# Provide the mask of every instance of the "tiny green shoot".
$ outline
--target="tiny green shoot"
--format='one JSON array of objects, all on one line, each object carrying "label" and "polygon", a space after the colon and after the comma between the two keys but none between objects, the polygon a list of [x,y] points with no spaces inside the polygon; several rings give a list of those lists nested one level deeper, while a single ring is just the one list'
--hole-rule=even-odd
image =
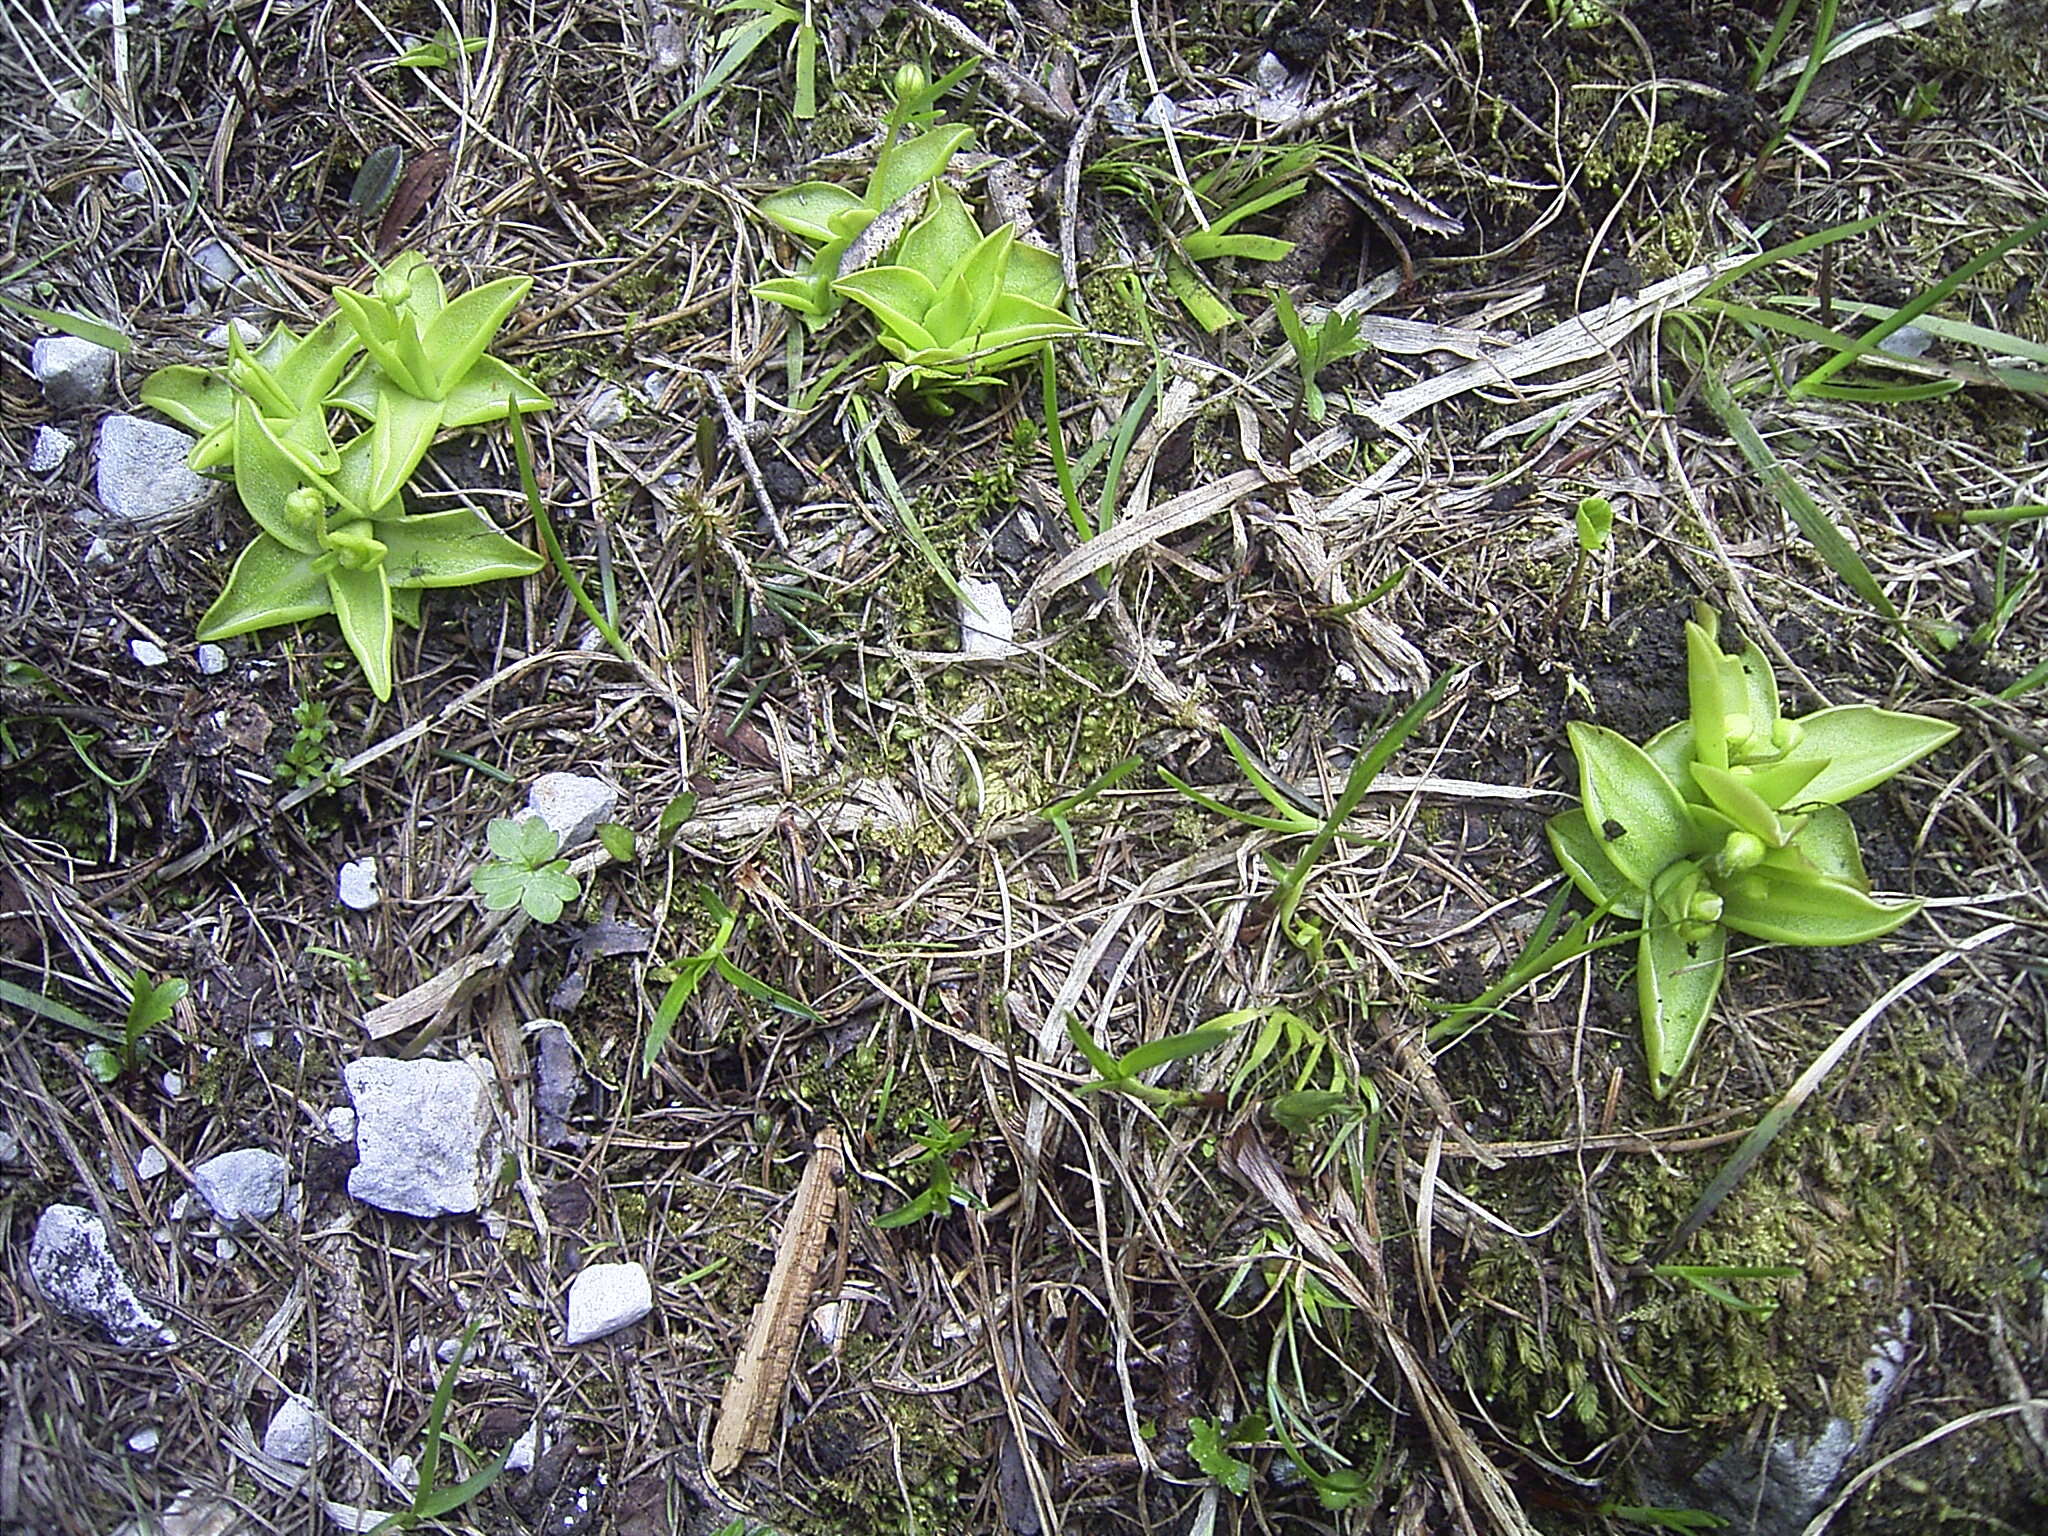
[{"label": "tiny green shoot", "polygon": [[569,870],[568,860],[557,857],[558,839],[553,829],[536,814],[518,818],[496,818],[487,827],[487,839],[494,857],[476,868],[470,880],[488,910],[497,911],[521,907],[533,920],[546,924],[559,920],[565,905],[581,896],[581,884]]},{"label": "tiny green shoot", "polygon": [[135,1071],[142,1061],[144,1041],[149,1032],[170,1019],[177,1005],[189,995],[191,985],[183,978],[171,978],[161,983],[154,983],[146,971],[138,967],[127,980],[129,1004],[118,1043],[90,1045],[84,1053],[87,1067],[98,1081],[108,1085]]}]

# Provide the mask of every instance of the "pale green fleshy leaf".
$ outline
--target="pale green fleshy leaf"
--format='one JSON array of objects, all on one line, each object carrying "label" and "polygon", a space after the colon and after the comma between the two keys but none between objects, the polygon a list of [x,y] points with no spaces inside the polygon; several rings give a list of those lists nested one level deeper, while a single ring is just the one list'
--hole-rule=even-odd
[{"label": "pale green fleshy leaf", "polygon": [[397,588],[448,588],[533,574],[546,563],[540,555],[497,531],[474,509],[462,508],[378,524],[377,537],[388,546],[384,568],[387,580]]},{"label": "pale green fleshy leaf", "polygon": [[518,307],[532,287],[533,279],[524,275],[504,278],[472,289],[447,304],[423,332],[422,341],[432,385],[432,398],[442,399],[458,385],[485,352],[506,318]]},{"label": "pale green fleshy leaf", "polygon": [[1644,1030],[1645,1051],[1654,1096],[1665,1098],[1692,1060],[1725,973],[1726,933],[1718,926],[1691,927],[1668,923],[1655,923],[1645,928],[1638,949],[1638,997]]},{"label": "pale green fleshy leaf", "polygon": [[333,611],[326,579],[313,570],[314,557],[286,547],[267,534],[259,534],[238,558],[224,589],[200,620],[196,637],[201,641],[217,641],[272,626],[298,622]]},{"label": "pale green fleshy leaf", "polygon": [[328,584],[343,637],[358,660],[377,699],[389,699],[393,685],[393,623],[390,587],[381,568],[359,569],[337,566],[328,573]]}]

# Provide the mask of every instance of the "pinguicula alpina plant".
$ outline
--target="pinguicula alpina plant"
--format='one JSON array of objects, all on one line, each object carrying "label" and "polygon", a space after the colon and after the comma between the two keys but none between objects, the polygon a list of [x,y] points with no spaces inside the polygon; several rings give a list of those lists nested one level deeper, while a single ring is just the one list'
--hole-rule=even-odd
[{"label": "pinguicula alpina plant", "polygon": [[[281,324],[253,350],[230,329],[228,361],[217,370],[178,365],[157,371],[144,385],[143,400],[201,435],[189,458],[195,471],[230,469],[239,500],[261,531],[237,561],[226,587],[199,622],[198,638],[211,641],[332,613],[378,698],[391,695],[394,622],[418,623],[420,591],[530,574],[542,566],[542,557],[497,531],[479,512],[467,507],[418,516],[408,513],[403,490],[439,432],[547,408],[552,402],[524,374],[486,353],[500,326],[532,287],[529,277],[502,278],[449,300],[436,269],[413,252],[386,266],[369,294],[336,289],[338,311],[302,338]],[[336,441],[337,421],[357,427]]]},{"label": "pinguicula alpina plant", "polygon": [[1874,899],[1844,802],[1886,781],[1953,739],[1957,728],[1945,721],[1858,704],[1828,708],[1796,719],[1783,715],[1769,662],[1752,643],[1738,656],[1723,653],[1717,638],[1718,616],[1705,610],[1687,629],[1690,716],[1639,746],[1610,729],[1577,721],[1567,728],[1578,765],[1583,806],[1552,818],[1547,831],[1555,854],[1577,888],[1603,912],[1639,924],[1638,995],[1653,1093],[1664,1096],[1688,1066],[1723,980],[1729,934],[1789,945],[1846,945],[1881,937],[1919,912],[1923,902]]}]

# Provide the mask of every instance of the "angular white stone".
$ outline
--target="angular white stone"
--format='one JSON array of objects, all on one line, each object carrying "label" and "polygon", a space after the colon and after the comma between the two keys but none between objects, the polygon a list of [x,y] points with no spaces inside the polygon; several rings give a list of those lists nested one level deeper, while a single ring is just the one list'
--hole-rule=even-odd
[{"label": "angular white stone", "polygon": [[42,388],[46,401],[54,410],[68,411],[103,401],[110,386],[116,354],[109,349],[79,338],[62,335],[38,339],[32,346],[31,367]]},{"label": "angular white stone", "polygon": [[366,911],[375,908],[381,901],[377,862],[373,857],[345,862],[340,868],[337,881],[337,891],[340,902],[353,910]]},{"label": "angular white stone", "polygon": [[590,776],[565,773],[548,773],[535,780],[529,790],[527,814],[539,816],[556,834],[560,849],[565,852],[592,837],[598,825],[615,817],[618,801],[618,790],[604,781]]},{"label": "angular white stone", "polygon": [[169,656],[162,646],[153,641],[143,637],[130,641],[131,654],[137,663],[146,668],[155,668],[168,664]]},{"label": "angular white stone", "polygon": [[137,1157],[133,1168],[138,1180],[146,1182],[162,1175],[168,1168],[168,1160],[161,1150],[153,1145],[145,1148]]},{"label": "angular white stone", "polygon": [[192,1168],[195,1186],[217,1219],[225,1226],[267,1221],[277,1215],[283,1202],[289,1170],[283,1158],[272,1152],[254,1147],[224,1153]]},{"label": "angular white stone", "polygon": [[111,1251],[105,1229],[97,1215],[82,1207],[61,1204],[48,1207],[39,1218],[31,1243],[29,1259],[30,1272],[51,1304],[60,1310],[98,1324],[114,1342],[127,1346],[175,1342],[175,1334],[145,1307]]},{"label": "angular white stone", "polygon": [[126,1443],[130,1451],[136,1454],[145,1456],[153,1454],[159,1447],[161,1442],[161,1431],[155,1426],[145,1426],[129,1434]]},{"label": "angular white stone", "polygon": [[210,642],[197,645],[194,654],[194,662],[201,675],[214,676],[225,671],[230,663],[227,654],[221,646]]},{"label": "angular white stone", "polygon": [[995,582],[963,577],[959,580],[963,599],[960,605],[960,654],[964,659],[977,660],[1003,659],[1018,654],[1021,649],[1014,642],[1014,622],[1011,610],[1000,588]]},{"label": "angular white stone", "polygon": [[45,425],[38,428],[27,457],[26,467],[31,473],[48,474],[61,467],[76,446],[75,440],[67,434],[53,427]]},{"label": "angular white stone", "polygon": [[149,186],[147,176],[139,169],[133,169],[122,174],[117,183],[122,191],[132,196],[140,196],[148,194]]},{"label": "angular white stone", "polygon": [[297,1466],[311,1466],[325,1446],[325,1427],[311,1403],[295,1393],[279,1405],[266,1428],[263,1439],[263,1451],[268,1457]]},{"label": "angular white stone", "polygon": [[528,1427],[512,1444],[507,1453],[504,1465],[506,1470],[519,1473],[530,1473],[538,1455],[544,1447],[538,1422]]},{"label": "angular white stone", "polygon": [[645,1318],[653,1309],[652,1285],[644,1267],[637,1262],[590,1265],[577,1274],[568,1292],[565,1343],[577,1345],[605,1337]]},{"label": "angular white stone", "polygon": [[216,485],[191,471],[186,461],[195,439],[176,428],[124,414],[113,414],[101,423],[97,440],[96,492],[109,513],[119,520],[142,523],[154,521],[214,496]]},{"label": "angular white stone", "polygon": [[482,1206],[496,1172],[497,1125],[491,1081],[483,1061],[398,1060],[372,1057],[350,1063],[343,1072],[357,1115],[358,1165],[349,1173],[348,1188],[353,1197],[388,1211],[423,1217],[474,1213]]},{"label": "angular white stone", "polygon": [[193,251],[189,258],[199,272],[202,287],[217,290],[241,284],[246,281],[246,274],[231,253],[218,241],[208,240]]},{"label": "angular white stone", "polygon": [[345,1106],[338,1106],[327,1110],[325,1117],[325,1125],[328,1132],[335,1140],[343,1143],[352,1142],[356,1136],[358,1118],[355,1109]]}]

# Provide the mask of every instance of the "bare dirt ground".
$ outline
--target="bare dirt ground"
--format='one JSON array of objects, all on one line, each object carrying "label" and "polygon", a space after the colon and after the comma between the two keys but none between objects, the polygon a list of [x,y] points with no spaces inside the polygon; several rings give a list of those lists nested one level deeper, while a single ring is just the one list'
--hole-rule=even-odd
[{"label": "bare dirt ground", "polygon": [[[788,25],[704,100],[689,100],[738,17],[658,4],[27,0],[0,15],[0,270],[17,299],[113,322],[133,340],[108,404],[55,413],[26,367],[34,320],[0,314],[0,1037],[0,1528],[39,1533],[338,1530],[355,1510],[401,1512],[447,1376],[445,1487],[539,1424],[540,1456],[423,1527],[492,1532],[1513,1532],[1653,1529],[1714,1505],[1699,1464],[1842,1418],[1859,1442],[1834,1531],[2040,1530],[2048,1504],[2043,808],[2044,521],[1959,517],[2048,500],[2040,366],[1952,327],[2048,338],[2038,234],[1943,296],[1917,373],[1928,399],[1792,395],[1823,347],[1700,301],[1707,278],[1760,251],[1878,214],[1868,230],[1753,271],[1718,297],[1854,333],[2048,212],[2048,16],[2021,0],[1958,14],[1796,4],[1774,68],[1752,79],[1780,9],[1762,0],[1647,1],[1580,29],[1532,2],[819,7],[818,115],[796,121]],[[557,401],[529,424],[553,526],[634,659],[600,640],[557,572],[432,595],[380,703],[326,620],[231,640],[217,675],[194,666],[193,630],[249,531],[231,495],[138,531],[97,518],[90,435],[159,365],[214,360],[224,319],[309,324],[396,250],[423,250],[460,286],[525,272],[536,285],[496,345]],[[1559,885],[1542,826],[1575,792],[1565,722],[1595,718],[1639,740],[1686,712],[1682,624],[1703,601],[1764,648],[1797,708],[1864,700],[1954,721],[1958,740],[1854,807],[1874,884],[1930,905],[1879,943],[1740,955],[1695,1066],[1668,1100],[1647,1092],[1627,946],[1550,973],[1455,1041],[1428,1028],[1506,973]],[[976,208],[1008,185],[1070,268],[1081,335],[1056,344],[1059,426],[1100,541],[1079,557],[1034,367],[946,413],[882,392],[872,325],[848,309],[816,332],[749,292],[800,255],[755,205],[794,181],[864,177],[897,67],[974,61],[938,107],[976,135],[953,172]],[[389,1217],[346,1194],[342,1066],[375,1053],[486,1058],[505,1104],[506,1159],[486,1218]],[[556,925],[504,923],[471,892],[488,826],[551,769],[615,783],[634,858],[585,849],[583,894]],[[838,1138],[845,1167],[810,1226],[828,1234],[763,1450],[714,1474],[712,1431],[814,1146]],[[50,1306],[27,1271],[37,1217],[54,1202],[90,1207],[176,1345],[127,1349]],[[1314,145],[1307,190],[1237,226],[1295,246],[1202,269],[1242,318],[1208,333],[1166,281],[1200,176],[1253,179]],[[1234,820],[1177,787],[1275,822],[1223,732],[1317,825],[1359,753],[1440,677],[1449,685],[1282,914],[1277,893],[1309,837]],[[225,1247],[180,1200],[192,1164],[245,1145],[285,1155],[300,1203]],[[42,999],[118,1023],[134,969],[192,984],[134,1072],[103,1085]],[[1687,1244],[1662,1251],[1747,1132],[1853,1019],[1891,997],[1789,1127]],[[1355,296],[1372,349],[1323,373],[1331,414],[1310,421],[1268,289],[1310,310]],[[505,433],[451,436],[423,477],[538,548]],[[564,1292],[582,1266],[624,1260],[652,1273],[653,1315],[596,1344],[563,1343]],[[739,915],[728,958],[801,1010],[710,975],[649,1065],[642,1047],[675,974],[717,934],[716,902]],[[1070,1022],[1114,1055],[1221,1020],[1227,1037],[1119,1092],[1094,1089]],[[954,575],[995,582],[1018,612],[1015,655],[963,662]],[[565,1024],[584,1077],[560,1137],[535,1112],[533,1023]],[[1809,492],[1899,616],[1877,612],[1787,514],[1787,481]],[[265,1456],[263,1430],[289,1392],[316,1404],[333,1437],[311,1470]],[[476,972],[460,1002],[373,1041],[370,1011],[456,970]],[[1887,1335],[1905,1368],[1889,1413],[1870,1421],[1863,1373]],[[376,858],[384,900],[366,913],[336,903],[337,869]],[[54,421],[82,444],[53,474],[25,467],[34,429]],[[1616,508],[1611,541],[1583,553],[1573,519],[1588,495]],[[1701,1288],[1655,1262],[1766,1270]],[[1853,46],[1802,79],[1817,25]]]}]

